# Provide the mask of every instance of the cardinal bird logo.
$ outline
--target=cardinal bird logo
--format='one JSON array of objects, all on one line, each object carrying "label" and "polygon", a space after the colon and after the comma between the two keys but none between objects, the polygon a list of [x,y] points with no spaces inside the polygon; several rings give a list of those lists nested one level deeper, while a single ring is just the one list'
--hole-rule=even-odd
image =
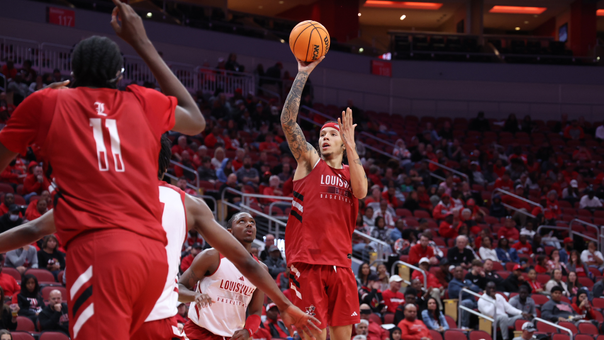
[{"label": "cardinal bird logo", "polygon": [[316,306],[312,305],[308,307],[306,307],[306,314],[311,316],[315,316],[315,307]]}]

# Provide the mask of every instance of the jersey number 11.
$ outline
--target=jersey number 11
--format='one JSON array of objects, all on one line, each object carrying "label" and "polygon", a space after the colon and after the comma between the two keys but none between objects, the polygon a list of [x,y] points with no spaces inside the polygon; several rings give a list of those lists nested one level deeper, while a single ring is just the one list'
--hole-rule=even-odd
[{"label": "jersey number 11", "polygon": [[[107,154],[103,134],[101,118],[90,118],[90,125],[93,129],[93,136],[95,141],[98,163],[100,171],[108,171],[109,169]],[[105,119],[105,126],[108,130],[110,136],[112,153],[116,172],[124,172],[125,170],[122,158],[120,144],[120,140],[115,119]]]}]

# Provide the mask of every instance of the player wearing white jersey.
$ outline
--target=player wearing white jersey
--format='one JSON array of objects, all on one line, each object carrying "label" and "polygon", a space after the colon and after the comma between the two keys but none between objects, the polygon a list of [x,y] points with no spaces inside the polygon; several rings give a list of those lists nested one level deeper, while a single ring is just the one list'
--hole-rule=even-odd
[{"label": "player wearing white jersey", "polygon": [[[248,340],[257,330],[260,325],[264,298],[264,294],[259,290],[226,258],[217,250],[212,248],[200,253],[194,260],[190,268],[182,275],[179,285],[179,290],[182,302],[194,302],[189,309],[189,319],[185,326],[185,333],[190,340],[201,340],[231,338],[235,340]],[[254,218],[248,212],[238,212],[228,221],[227,228],[236,239],[250,252],[252,244],[256,237],[256,227]],[[260,264],[268,271],[266,265]]]},{"label": "player wearing white jersey", "polygon": [[[180,251],[188,230],[195,229],[209,242],[224,255],[233,260],[233,264],[270,296],[279,300],[282,304],[281,308],[288,326],[295,325],[297,329],[310,333],[309,328],[317,329],[313,322],[318,322],[294,306],[285,298],[268,273],[231,234],[216,222],[212,213],[203,200],[185,194],[179,189],[160,181],[160,198],[164,207],[163,226],[168,235],[167,255],[170,268],[162,294],[144,324],[131,338],[131,340],[168,339],[180,338],[175,317],[177,311],[175,305],[178,298],[177,276],[180,259]],[[35,242],[44,236],[55,233],[54,214],[52,209],[39,218],[0,234],[0,254]],[[161,180],[169,164],[170,156],[170,144],[168,138],[162,138],[162,149],[160,153],[158,175]]]}]

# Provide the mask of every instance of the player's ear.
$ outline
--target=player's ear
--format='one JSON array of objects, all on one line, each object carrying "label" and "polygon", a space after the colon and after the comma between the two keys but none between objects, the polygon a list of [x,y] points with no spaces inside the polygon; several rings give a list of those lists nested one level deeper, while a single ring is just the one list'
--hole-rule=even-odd
[{"label": "player's ear", "polygon": [[232,234],[232,228],[227,228],[227,231]]}]

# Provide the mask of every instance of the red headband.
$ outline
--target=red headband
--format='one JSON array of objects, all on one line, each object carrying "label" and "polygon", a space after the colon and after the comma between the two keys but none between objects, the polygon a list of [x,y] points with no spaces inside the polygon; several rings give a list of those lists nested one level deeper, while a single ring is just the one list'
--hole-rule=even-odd
[{"label": "red headband", "polygon": [[328,127],[336,129],[338,131],[340,131],[339,125],[337,123],[329,122],[323,125],[321,129],[322,130]]}]

